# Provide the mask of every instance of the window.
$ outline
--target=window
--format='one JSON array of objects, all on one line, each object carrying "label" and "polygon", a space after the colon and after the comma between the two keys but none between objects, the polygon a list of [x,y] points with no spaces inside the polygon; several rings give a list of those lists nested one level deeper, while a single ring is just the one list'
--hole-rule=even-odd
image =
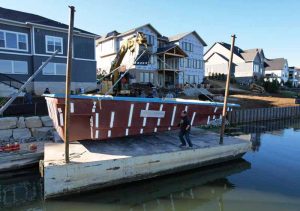
[{"label": "window", "polygon": [[59,54],[63,54],[63,38],[59,37],[50,36],[46,36],[46,52],[49,53],[54,53],[57,49],[59,52]]},{"label": "window", "polygon": [[43,71],[43,75],[65,75],[66,73],[66,64],[64,63],[50,63],[52,62],[48,63],[44,68]]},{"label": "window", "polygon": [[186,68],[192,68],[193,66],[193,60],[191,59],[186,59]]},{"label": "window", "polygon": [[153,83],[153,73],[145,72],[140,72],[140,82],[146,83],[150,82]]},{"label": "window", "polygon": [[0,60],[0,73],[11,74],[27,74],[28,72],[28,66],[26,61],[22,61],[6,60]]},{"label": "window", "polygon": [[193,83],[197,83],[197,75],[188,75],[188,83],[193,84]]},{"label": "window", "polygon": [[152,35],[145,34],[147,41],[148,45],[152,46],[153,44],[154,46],[154,36]]},{"label": "window", "polygon": [[182,46],[183,50],[191,52],[193,51],[193,47],[192,43],[184,42],[182,42]]},{"label": "window", "polygon": [[180,67],[184,67],[184,58],[181,58],[179,59],[180,63]]},{"label": "window", "polygon": [[27,34],[23,33],[8,31],[0,30],[0,48],[7,49],[23,51],[27,51],[28,49],[28,38]]}]

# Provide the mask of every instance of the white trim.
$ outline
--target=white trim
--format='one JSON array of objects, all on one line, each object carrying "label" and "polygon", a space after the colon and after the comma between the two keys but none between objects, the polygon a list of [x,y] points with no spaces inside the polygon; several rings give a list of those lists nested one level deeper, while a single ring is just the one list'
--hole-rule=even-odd
[{"label": "white trim", "polygon": [[33,31],[32,36],[32,47],[31,51],[34,55],[36,51],[35,50],[35,29],[36,28],[32,27],[32,33]]},{"label": "white trim", "polygon": [[209,124],[210,120],[210,116],[208,116],[207,122],[207,126]]},{"label": "white trim", "polygon": [[12,52],[0,51],[0,54],[6,54],[19,55],[28,56],[32,56],[32,54],[30,53],[22,53]]},{"label": "white trim", "polygon": [[140,129],[140,134],[143,134],[143,128]]},{"label": "white trim", "polygon": [[72,101],[70,104],[70,112],[73,113],[74,113],[74,103]]},{"label": "white trim", "polygon": [[[55,39],[60,40],[61,44],[61,51],[57,53],[59,54],[63,54],[63,38],[61,37],[55,36],[45,35],[45,52],[47,53],[51,53],[51,54],[55,52]],[[49,51],[48,48],[48,41],[49,39],[53,39],[54,45],[53,44],[54,48],[53,51]]]},{"label": "white trim", "polygon": [[[65,76],[66,74],[67,73],[61,74],[57,74],[57,65],[65,65],[66,67],[66,63],[59,63],[49,62],[45,67],[44,69],[43,67],[42,74],[43,75],[50,75],[61,76]],[[53,63],[54,67],[54,73],[52,74],[48,74],[44,72],[46,67],[51,64],[52,65]],[[43,65],[45,62],[42,62]],[[65,70],[67,69],[65,68],[64,68]]]},{"label": "white trim", "polygon": [[131,104],[129,116],[128,121],[128,127],[131,127],[132,118],[133,114],[134,104]]},{"label": "white trim", "polygon": [[154,130],[155,134],[157,131],[157,127],[155,127]]},{"label": "white trim", "polygon": [[[1,72],[0,70],[0,73],[7,74],[22,75],[27,75],[28,73],[28,63],[27,61],[19,60],[12,60],[4,59],[0,59],[0,63],[1,61],[10,62],[11,64],[11,69],[9,73],[5,72]],[[15,72],[15,62],[22,62],[26,63],[26,72],[18,73]]]},{"label": "white trim", "polygon": [[129,131],[128,127],[125,132],[125,135],[128,136],[129,132]]},{"label": "white trim", "polygon": [[[157,122],[157,126],[161,126],[160,125],[161,118],[158,118]],[[161,104],[160,106],[160,110],[161,112],[163,108],[163,104]]]},{"label": "white trim", "polygon": [[111,130],[108,130],[108,137],[111,137]]},{"label": "white trim", "polygon": [[193,124],[194,120],[196,113],[197,112],[193,112],[193,114],[191,122],[191,127]]},{"label": "white trim", "polygon": [[[143,122],[143,127],[147,126],[146,125],[147,117],[144,117]],[[147,103],[146,106],[145,110],[148,110],[149,108],[149,103]]]},{"label": "white trim", "polygon": [[[0,29],[0,32],[3,32],[4,36],[4,43],[5,47],[0,47],[0,49],[7,50],[11,50],[24,52],[28,52],[29,47],[28,44],[29,46],[28,38],[28,34],[26,33],[13,31],[5,30]],[[17,48],[10,48],[6,47],[7,45],[6,33],[11,33],[16,35],[16,42]],[[19,49],[19,35],[24,35],[26,39],[26,49]]]},{"label": "white trim", "polygon": [[29,28],[31,27],[22,22],[14,21],[7,19],[0,18],[0,22],[4,24],[14,25],[15,26],[27,28]]},{"label": "white trim", "polygon": [[[68,28],[62,28],[51,26],[40,24],[30,22],[26,22],[27,25],[30,25],[35,26],[41,29],[45,29],[47,30],[51,29],[52,31],[56,31],[61,32],[68,33]],[[77,30],[75,30],[73,31],[75,36],[80,36],[90,38],[94,38],[94,39],[98,37],[100,35],[92,35],[81,32]]]},{"label": "white trim", "polygon": [[114,124],[114,122],[115,112],[111,112],[110,124],[110,128],[113,128]]},{"label": "white trim", "polygon": [[99,130],[96,130],[95,133],[95,138],[98,139],[99,135]]},{"label": "white trim", "polygon": [[95,120],[95,127],[98,128],[99,126],[99,113],[94,114],[96,115],[95,118],[96,122]]},{"label": "white trim", "polygon": [[[88,61],[92,61],[96,62],[96,60],[90,59],[78,58],[75,57],[71,59],[79,60]],[[30,54],[32,55],[39,56],[43,56],[48,57],[51,55],[47,54]],[[67,56],[55,56],[55,58],[65,58],[66,60]]]},{"label": "white trim", "polygon": [[177,107],[178,106],[174,106],[173,111],[171,122],[171,126],[175,125],[174,124],[174,121]]}]

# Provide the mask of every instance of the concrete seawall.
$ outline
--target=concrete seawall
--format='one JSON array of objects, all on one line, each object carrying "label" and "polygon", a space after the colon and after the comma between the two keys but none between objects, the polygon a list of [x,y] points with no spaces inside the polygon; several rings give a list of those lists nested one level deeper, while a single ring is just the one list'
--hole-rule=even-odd
[{"label": "concrete seawall", "polygon": [[100,142],[84,141],[80,143],[74,143],[70,145],[70,153],[71,161],[68,165],[63,162],[64,154],[64,148],[63,144],[49,144],[45,146],[44,173],[44,194],[45,198],[49,198],[93,189],[97,188],[101,188],[114,185],[158,176],[216,163],[222,162],[240,157],[245,153],[250,150],[251,146],[250,142],[231,137],[225,137],[224,144],[220,146],[218,142],[219,138],[218,134],[195,128],[192,132],[191,137],[195,146],[193,149],[182,149],[178,147],[179,141],[176,133],[172,132],[167,132],[155,135],[143,136],[122,139],[104,142]]}]

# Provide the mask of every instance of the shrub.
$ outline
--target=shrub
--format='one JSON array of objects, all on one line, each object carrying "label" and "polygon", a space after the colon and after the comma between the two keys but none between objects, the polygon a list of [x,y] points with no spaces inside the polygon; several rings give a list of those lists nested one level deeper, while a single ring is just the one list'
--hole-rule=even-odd
[{"label": "shrub", "polygon": [[269,80],[264,81],[263,86],[267,92],[272,93],[278,93],[280,86],[280,82],[279,84],[278,79],[277,81],[276,79],[271,81]]}]

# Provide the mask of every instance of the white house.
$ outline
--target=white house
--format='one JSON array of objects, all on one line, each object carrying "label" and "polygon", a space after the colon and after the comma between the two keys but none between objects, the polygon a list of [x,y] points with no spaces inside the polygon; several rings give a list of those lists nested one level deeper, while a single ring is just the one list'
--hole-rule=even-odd
[{"label": "white house", "polygon": [[[247,81],[259,78],[263,76],[264,72],[264,59],[265,57],[262,49],[255,49],[243,50],[235,45],[233,52],[233,66],[232,73],[238,81]],[[229,62],[231,45],[223,42],[217,42],[204,54],[205,66],[205,76],[209,76],[213,74],[227,74]]]},{"label": "white house", "polygon": [[265,59],[265,76],[270,77],[276,76],[280,84],[281,83],[286,83],[289,79],[289,69],[287,60],[283,58],[278,58],[274,59]]},{"label": "white house", "polygon": [[104,73],[108,73],[110,70],[111,63],[115,57],[123,41],[133,36],[138,32],[142,32],[146,35],[149,47],[151,53],[150,64],[146,65],[133,65],[135,59],[138,51],[133,54],[127,53],[125,56],[121,65],[125,65],[131,76],[131,83],[145,83],[150,82],[156,86],[161,87],[169,87],[180,86],[186,82],[191,83],[202,83],[204,74],[203,55],[203,49],[206,45],[202,38],[194,31],[169,37],[162,36],[151,24],[147,24],[119,34],[116,30],[111,32],[97,40],[96,56],[97,60],[97,67],[100,72]]}]

